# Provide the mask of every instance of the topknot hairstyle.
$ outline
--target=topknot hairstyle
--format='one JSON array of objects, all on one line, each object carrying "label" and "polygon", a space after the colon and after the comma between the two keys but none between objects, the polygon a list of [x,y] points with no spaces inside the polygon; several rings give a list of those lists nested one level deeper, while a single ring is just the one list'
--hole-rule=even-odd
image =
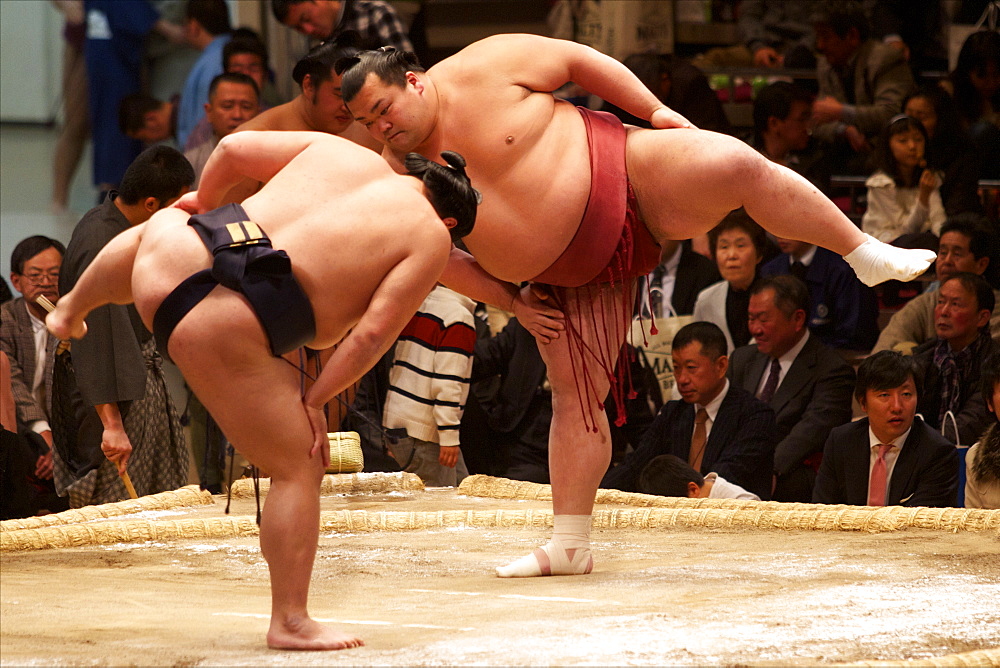
[{"label": "topknot hairstyle", "polygon": [[292,73],[293,80],[301,87],[305,76],[309,75],[316,85],[332,78],[332,72],[339,61],[353,56],[358,53],[361,39],[359,34],[354,31],[345,31],[334,39],[325,41],[315,46],[301,59],[296,64]]},{"label": "topknot hairstyle", "polygon": [[472,187],[465,170],[466,160],[459,154],[452,151],[444,151],[440,154],[449,165],[444,166],[417,153],[409,153],[404,160],[408,175],[421,179],[428,192],[428,198],[440,218],[453,218],[458,222],[450,230],[452,240],[456,241],[472,232],[475,223],[477,207],[481,200],[481,194]]},{"label": "topknot hairstyle", "polygon": [[345,58],[337,62],[335,68],[337,73],[342,76],[342,94],[345,101],[349,103],[358,93],[367,79],[369,73],[375,73],[386,85],[406,86],[406,72],[425,72],[415,53],[398,50],[388,45],[373,51],[362,51],[351,57]]}]

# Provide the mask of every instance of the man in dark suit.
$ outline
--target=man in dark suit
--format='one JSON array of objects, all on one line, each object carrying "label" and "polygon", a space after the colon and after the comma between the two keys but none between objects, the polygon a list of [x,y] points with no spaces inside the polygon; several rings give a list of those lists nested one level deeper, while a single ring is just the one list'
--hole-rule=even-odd
[{"label": "man in dark suit", "polygon": [[673,340],[672,358],[675,377],[682,400],[671,401],[664,405],[635,451],[631,452],[620,465],[609,470],[602,481],[602,487],[636,492],[640,472],[657,455],[671,454],[681,458],[702,474],[714,473],[764,499],[770,498],[774,445],[774,414],[766,405],[727,380],[728,359],[726,337],[716,325],[705,322],[694,322],[680,329]]},{"label": "man in dark suit", "polygon": [[813,497],[813,502],[822,503],[879,506],[890,505],[944,507],[956,504],[959,460],[954,446],[920,419],[915,419],[918,395],[919,371],[914,359],[892,351],[882,351],[864,360],[859,367],[855,395],[868,417],[834,429],[827,439]]},{"label": "man in dark suit", "polygon": [[756,342],[733,351],[728,375],[733,383],[763,400],[775,411],[777,444],[775,448],[774,469],[777,477],[773,500],[807,502],[811,500],[816,468],[826,436],[830,430],[851,420],[851,395],[855,378],[854,372],[836,352],[822,344],[818,338],[809,334],[806,324],[808,309],[808,292],[804,283],[792,275],[765,277],[752,288],[748,312],[750,332]]},{"label": "man in dark suit", "polygon": [[667,240],[661,245],[661,263],[647,276],[647,280],[638,292],[637,312],[645,317],[652,315],[661,317],[669,314],[668,303],[676,315],[691,315],[699,292],[705,288],[721,280],[716,264],[711,260],[693,250],[689,241],[680,242]]}]

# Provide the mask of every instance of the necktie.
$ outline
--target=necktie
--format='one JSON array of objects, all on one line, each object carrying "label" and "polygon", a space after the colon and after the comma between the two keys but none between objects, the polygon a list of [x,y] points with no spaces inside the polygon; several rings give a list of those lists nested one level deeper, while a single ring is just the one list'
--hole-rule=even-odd
[{"label": "necktie", "polygon": [[885,456],[893,446],[885,444],[880,444],[878,454],[870,475],[870,479],[868,501],[868,506],[884,506],[885,504],[887,477],[887,469]]},{"label": "necktie", "polygon": [[695,424],[689,452],[689,463],[695,470],[700,472],[701,465],[706,444],[706,424],[708,417],[707,411],[703,408],[699,408],[695,417]]},{"label": "necktie", "polygon": [[774,395],[777,388],[781,370],[778,358],[772,358],[769,375],[761,392],[758,398],[765,403],[770,403]]},{"label": "necktie", "polygon": [[791,265],[790,271],[792,275],[804,282],[806,275],[807,271],[807,267],[803,263],[799,261],[794,261]]},{"label": "necktie", "polygon": [[663,297],[662,286],[662,281],[665,271],[662,264],[656,267],[648,281],[647,285],[649,290],[649,300],[647,304],[643,305],[644,309],[649,311],[649,317],[653,318],[662,317],[663,313],[662,301]]}]

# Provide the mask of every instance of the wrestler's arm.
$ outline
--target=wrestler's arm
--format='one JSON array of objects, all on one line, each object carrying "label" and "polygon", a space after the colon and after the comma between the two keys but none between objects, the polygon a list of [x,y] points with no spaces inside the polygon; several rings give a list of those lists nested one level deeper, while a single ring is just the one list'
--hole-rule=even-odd
[{"label": "wrestler's arm", "polygon": [[[349,333],[338,345],[313,385],[305,394],[303,401],[314,432],[314,445],[311,455],[318,449],[326,455],[329,451],[323,447],[326,438],[326,422],[321,408],[372,369],[391,346],[433,288],[444,266],[446,258],[443,254],[418,253],[412,254],[392,268],[383,279],[373,295],[366,311]],[[413,244],[419,248],[420,239]]]},{"label": "wrestler's arm", "polygon": [[211,155],[203,171],[198,191],[198,201],[203,210],[211,210],[225,203],[228,194],[249,179],[261,183],[266,183],[295,157],[311,146],[320,143],[345,141],[328,134],[308,132],[283,132],[245,131],[231,134],[223,138]]},{"label": "wrestler's arm", "polygon": [[480,56],[495,70],[497,63],[503,63],[501,74],[510,77],[513,83],[534,91],[552,92],[569,82],[576,83],[591,93],[640,118],[648,119],[655,128],[694,127],[687,119],[667,107],[622,63],[590,47],[571,41],[524,34],[496,35],[469,47],[470,53]]},{"label": "wrestler's arm", "polygon": [[529,287],[520,288],[515,284],[498,279],[484,270],[471,254],[456,248],[452,248],[448,263],[439,281],[446,286],[477,301],[489,304],[513,313],[521,324],[533,334],[540,343],[546,343],[558,337],[560,331],[564,329],[561,311],[548,305],[543,301],[548,296]]}]

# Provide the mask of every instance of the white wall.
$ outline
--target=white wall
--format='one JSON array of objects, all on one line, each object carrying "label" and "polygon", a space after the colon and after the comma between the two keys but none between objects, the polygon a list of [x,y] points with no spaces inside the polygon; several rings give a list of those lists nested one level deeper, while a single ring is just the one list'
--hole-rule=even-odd
[{"label": "white wall", "polygon": [[54,119],[59,99],[61,68],[62,40],[61,36],[62,22],[60,13],[48,2],[40,0],[0,0],[0,121],[48,122]]}]

